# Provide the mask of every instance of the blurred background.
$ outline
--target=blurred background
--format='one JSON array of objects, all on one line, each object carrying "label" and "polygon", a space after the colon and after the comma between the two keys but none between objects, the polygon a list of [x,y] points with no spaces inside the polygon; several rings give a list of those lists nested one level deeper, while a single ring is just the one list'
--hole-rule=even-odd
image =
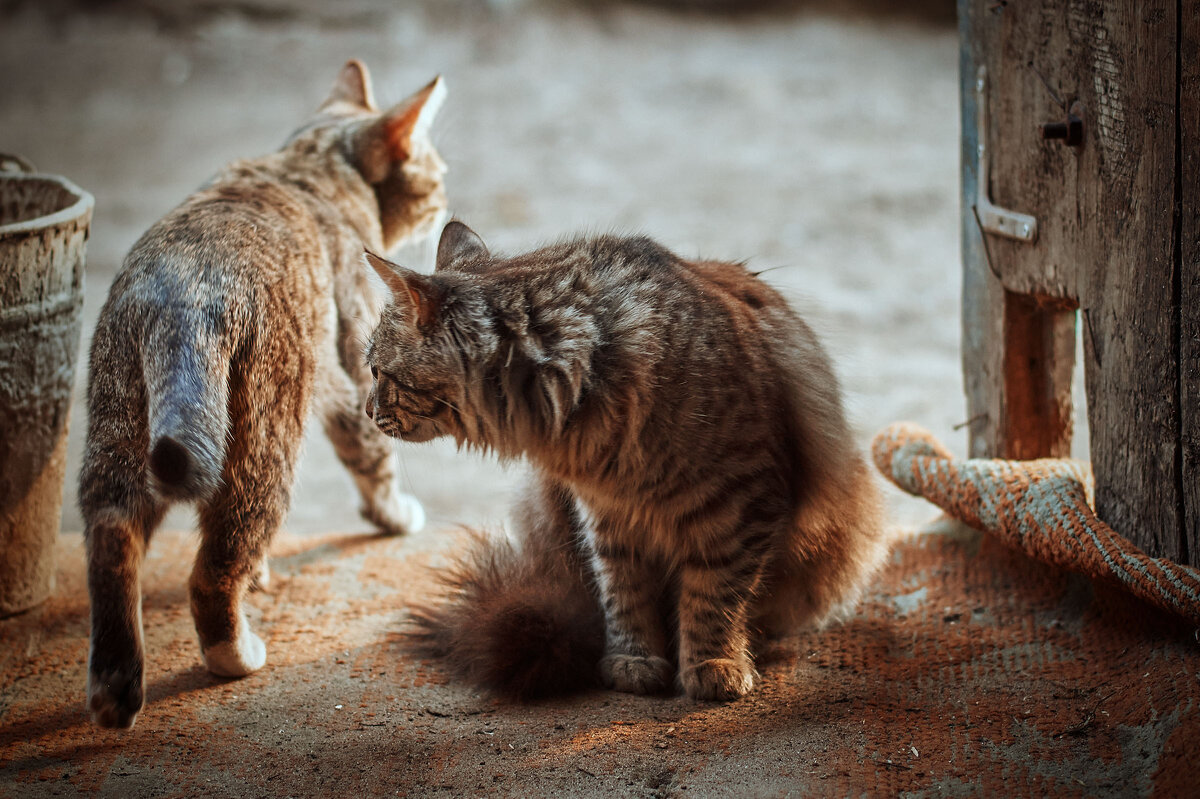
[{"label": "blurred background", "polygon": [[[0,151],[23,155],[45,172],[64,175],[96,196],[89,248],[85,326],[77,375],[62,529],[81,530],[75,492],[85,427],[86,354],[96,316],[125,253],[142,231],[227,161],[271,151],[316,108],[349,56],[367,61],[380,106],[398,101],[440,72],[450,92],[435,127],[435,141],[447,164],[451,212],[471,224],[496,251],[516,252],[577,232],[646,232],[682,255],[746,261],[787,294],[821,334],[837,363],[860,444],[889,422],[907,418],[931,428],[957,455],[965,454],[964,403],[959,359],[958,58],[953,2],[605,2],[448,0],[406,3],[365,0],[132,0],[126,1],[0,0]],[[435,530],[454,524],[500,525],[520,468],[456,450],[445,441],[422,445],[400,443],[406,488],[425,503]],[[297,533],[365,530],[351,483],[313,424],[286,528]],[[894,521],[910,528],[935,516],[932,506],[887,489]],[[432,243],[398,252],[398,260],[421,270],[432,269]],[[168,517],[167,526],[187,529],[195,520],[185,507]]]}]

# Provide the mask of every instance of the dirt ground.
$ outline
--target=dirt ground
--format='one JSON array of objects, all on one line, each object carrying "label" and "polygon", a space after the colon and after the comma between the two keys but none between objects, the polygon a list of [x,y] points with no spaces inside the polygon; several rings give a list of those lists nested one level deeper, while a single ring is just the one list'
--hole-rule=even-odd
[{"label": "dirt ground", "polygon": [[1195,753],[1200,737],[1200,660],[1192,629],[1116,590],[1041,564],[986,537],[933,534],[901,542],[864,599],[857,617],[842,626],[787,638],[760,658],[761,685],[736,703],[702,703],[679,696],[643,697],[600,691],[529,705],[502,703],[451,681],[437,668],[410,655],[398,631],[397,608],[428,596],[440,558],[425,542],[360,534],[283,535],[272,550],[275,577],[271,589],[249,597],[251,621],[268,642],[268,667],[242,680],[217,680],[200,665],[184,588],[194,541],[188,532],[163,531],[150,552],[144,577],[148,704],[132,730],[96,730],[81,712],[87,626],[81,535],[63,535],[58,593],[39,608],[0,624],[0,797],[380,797],[384,796],[623,797],[1078,797],[1082,799],[1195,796]]},{"label": "dirt ground", "polygon": [[[91,191],[97,200],[89,251],[83,352],[109,283],[125,252],[144,229],[225,161],[271,150],[317,106],[345,58],[360,57],[371,67],[380,104],[398,100],[440,72],[450,88],[434,137],[447,163],[451,209],[500,251],[516,251],[581,231],[645,232],[682,254],[750,261],[801,307],[835,356],[860,442],[895,419],[918,420],[961,455],[966,436],[954,428],[965,419],[959,359],[959,313],[957,36],[950,2],[902,8],[887,4],[777,3],[768,11],[729,16],[640,4],[460,0],[422,3],[298,0],[68,2],[0,1],[0,151],[17,153]],[[431,525],[404,545],[425,559],[456,524],[500,526],[518,470],[437,442],[402,446],[405,487],[425,502]],[[287,530],[292,536],[364,532],[350,482],[318,431],[308,441]],[[72,535],[82,528],[74,496],[85,417],[83,359],[77,373],[62,529]],[[889,509],[897,529],[913,529],[933,515],[930,507],[888,488]],[[779,793],[771,752],[742,751],[748,769],[764,777],[755,793]],[[399,260],[424,270],[432,266],[429,244],[399,252]],[[178,508],[164,524],[175,531],[192,528],[191,511]]]}]

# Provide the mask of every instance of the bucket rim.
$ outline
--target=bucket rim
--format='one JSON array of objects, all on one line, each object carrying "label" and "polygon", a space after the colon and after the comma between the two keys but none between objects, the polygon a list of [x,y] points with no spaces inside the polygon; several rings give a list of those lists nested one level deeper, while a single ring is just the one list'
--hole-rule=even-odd
[{"label": "bucket rim", "polygon": [[0,225],[0,236],[37,230],[81,218],[92,211],[94,207],[94,199],[92,195],[64,177],[45,173],[14,173],[0,172],[0,182],[9,181],[47,181],[57,183],[77,198],[74,203],[53,213],[26,220]]}]

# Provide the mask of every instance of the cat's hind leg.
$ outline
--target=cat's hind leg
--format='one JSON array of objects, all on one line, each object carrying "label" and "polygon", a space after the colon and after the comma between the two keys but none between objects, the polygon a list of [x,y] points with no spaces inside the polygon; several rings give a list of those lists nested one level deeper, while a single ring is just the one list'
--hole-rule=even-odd
[{"label": "cat's hind leg", "polygon": [[80,475],[80,506],[84,518],[91,624],[86,703],[93,721],[103,727],[131,728],[144,703],[144,656],[142,634],[140,570],[144,552],[152,532],[162,518],[165,506],[149,491],[146,465],[147,433],[144,425],[138,426],[136,420],[145,418],[145,401],[139,375],[130,369],[93,369],[87,447]]},{"label": "cat's hind leg", "polygon": [[260,669],[266,662],[266,645],[251,629],[241,605],[246,591],[262,574],[270,541],[286,517],[307,411],[307,396],[302,380],[259,379],[252,376],[231,381],[231,432],[220,488],[198,508],[202,539],[189,583],[191,609],[207,668],[217,676],[240,677]]},{"label": "cat's hind leg", "polygon": [[891,537],[883,517],[882,502],[874,476],[866,462],[858,458],[840,481],[830,481],[804,506],[791,530],[781,539],[764,579],[764,589],[756,599],[753,625],[764,639],[779,637],[806,628],[817,628],[844,620],[852,615],[864,590],[891,547]]},{"label": "cat's hind leg", "polygon": [[140,568],[150,531],[158,518],[147,519],[145,513],[130,513],[113,506],[91,514],[86,526],[89,592],[91,600],[91,642],[88,661],[87,702],[93,721],[103,727],[131,728],[144,703],[144,653],[142,639]]},{"label": "cat's hind leg", "polygon": [[[189,584],[191,608],[206,665],[213,674],[230,677],[244,676],[261,668],[266,662],[265,644],[250,628],[241,605],[245,592],[259,576],[272,535],[283,519],[280,497],[255,490],[258,486],[244,485],[241,492],[225,485],[200,512],[202,539]],[[226,470],[231,476],[241,469]]]},{"label": "cat's hind leg", "polygon": [[400,535],[419,531],[424,525],[426,517],[422,504],[415,498],[399,489],[399,460],[394,441],[377,428],[364,412],[361,397],[350,377],[338,367],[334,367],[337,373],[323,390],[321,414],[325,431],[339,458],[354,480],[362,500],[360,511],[362,517],[389,535]]}]

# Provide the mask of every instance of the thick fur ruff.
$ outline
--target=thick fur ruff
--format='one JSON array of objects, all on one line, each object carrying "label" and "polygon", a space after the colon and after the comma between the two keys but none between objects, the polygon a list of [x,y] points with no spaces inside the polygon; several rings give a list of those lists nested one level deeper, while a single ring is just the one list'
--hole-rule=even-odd
[{"label": "thick fur ruff", "polygon": [[530,700],[580,691],[598,685],[596,667],[604,647],[603,616],[589,579],[568,558],[554,553],[523,551],[506,540],[492,540],[479,534],[463,558],[439,577],[449,589],[447,599],[438,605],[414,608],[412,614],[415,627],[409,638],[421,654],[437,659],[461,679],[509,699]]}]

